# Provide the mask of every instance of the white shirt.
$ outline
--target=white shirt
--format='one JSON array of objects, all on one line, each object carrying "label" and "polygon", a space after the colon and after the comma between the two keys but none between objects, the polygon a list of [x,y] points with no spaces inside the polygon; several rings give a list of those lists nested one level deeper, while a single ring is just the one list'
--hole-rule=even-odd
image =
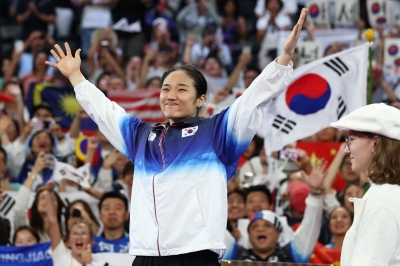
[{"label": "white shirt", "polygon": [[64,244],[62,240],[60,242],[54,250],[50,250],[50,252],[53,262],[54,265],[61,266],[82,266],[82,264],[77,261],[72,255],[71,250],[67,249]]},{"label": "white shirt", "polygon": [[[276,49],[279,39],[279,31],[274,27],[270,25],[268,25],[268,23],[270,19],[270,14],[268,11],[264,16],[258,19],[256,24],[257,30],[266,30],[267,28],[267,33],[265,34],[264,39],[262,43],[262,48],[265,49]],[[288,16],[281,12],[280,12],[275,19],[275,22],[277,26],[281,29],[285,27],[290,27],[291,25],[291,20]]]},{"label": "white shirt", "polygon": [[353,224],[346,234],[343,244],[341,258],[341,266],[357,266],[361,265],[366,266],[400,266],[400,185],[381,184],[383,185],[373,184],[362,199],[353,198],[349,200],[354,201],[354,207],[355,211]]},{"label": "white shirt", "polygon": [[81,23],[81,28],[86,29],[95,28],[93,29],[101,28],[105,28],[111,25],[112,23],[111,11],[110,7],[106,6],[90,5],[85,5],[83,11]]}]

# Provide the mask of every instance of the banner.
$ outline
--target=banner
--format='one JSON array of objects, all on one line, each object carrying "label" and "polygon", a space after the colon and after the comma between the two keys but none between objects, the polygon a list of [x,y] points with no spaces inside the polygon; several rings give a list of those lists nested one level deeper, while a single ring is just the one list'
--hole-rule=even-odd
[{"label": "banner", "polygon": [[372,28],[374,28],[377,26],[388,26],[390,23],[390,14],[389,1],[387,0],[367,0],[367,9],[369,22]]},{"label": "banner", "polygon": [[132,266],[135,257],[128,254],[116,253],[98,253],[92,255],[92,262],[87,266]]},{"label": "banner", "polygon": [[88,163],[78,168],[76,168],[69,164],[57,161],[54,168],[52,178],[52,179],[60,184],[61,180],[66,179],[73,181],[81,186],[85,188],[90,188],[90,164]]},{"label": "banner", "polygon": [[357,0],[335,0],[335,26],[338,28],[356,28],[356,24],[357,20],[359,17],[359,1]]},{"label": "banner", "polygon": [[92,246],[92,252],[95,253],[102,253],[106,252],[117,253],[129,253],[129,239],[128,237],[120,239],[114,240],[109,240],[98,236],[94,236],[94,243]]},{"label": "banner", "polygon": [[327,127],[329,127],[331,122],[335,122],[343,116],[360,107],[366,105],[367,55],[368,49],[368,45],[362,45],[328,56],[305,65],[294,70],[292,81],[285,90],[274,99],[265,109],[263,127],[260,131],[264,133],[266,153],[270,154],[274,151],[280,150],[287,144],[295,142],[306,137],[310,136]]},{"label": "banner", "polygon": [[49,253],[50,246],[50,242],[46,242],[48,243],[43,243],[30,246],[19,247],[9,246],[0,246],[0,265],[5,266],[9,265],[18,266],[52,266],[53,264],[51,256]]},{"label": "banner", "polygon": [[384,68],[385,72],[399,73],[400,71],[400,38],[388,38],[385,40],[384,55]]},{"label": "banner", "polygon": [[311,62],[322,57],[322,49],[320,44],[316,42],[310,41],[305,41],[301,42],[298,42],[297,46],[298,54],[298,66],[300,66]]},{"label": "banner", "polygon": [[330,23],[331,24],[329,8],[329,1],[327,0],[308,0],[305,5],[307,9],[308,7],[309,13],[306,20],[308,20],[310,24],[310,28],[312,31],[319,30],[323,30],[330,29],[331,27]]},{"label": "banner", "polygon": [[[350,48],[355,46],[356,41],[358,33],[358,29],[332,29],[328,30],[320,31],[313,32],[314,42],[321,44],[322,56],[325,56],[325,52],[329,46],[330,46],[335,42],[340,42],[344,49]],[[285,40],[291,32],[289,31],[280,31],[279,40],[278,46],[277,47],[278,51],[277,55],[281,53],[283,49]],[[307,36],[305,31],[301,31],[300,39],[304,39]]]}]

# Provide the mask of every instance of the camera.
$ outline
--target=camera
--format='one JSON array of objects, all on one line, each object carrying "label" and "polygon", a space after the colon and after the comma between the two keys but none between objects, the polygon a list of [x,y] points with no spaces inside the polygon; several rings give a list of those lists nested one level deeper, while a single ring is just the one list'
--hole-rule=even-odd
[{"label": "camera", "polygon": [[73,218],[77,218],[81,217],[81,213],[80,210],[76,209],[75,208],[72,212],[72,216]]}]

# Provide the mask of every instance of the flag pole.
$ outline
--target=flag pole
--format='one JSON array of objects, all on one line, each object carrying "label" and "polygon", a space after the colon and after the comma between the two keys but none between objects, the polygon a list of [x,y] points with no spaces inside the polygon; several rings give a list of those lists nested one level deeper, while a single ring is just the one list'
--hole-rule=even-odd
[{"label": "flag pole", "polygon": [[372,59],[373,55],[372,46],[372,42],[374,38],[374,31],[371,29],[367,29],[364,34],[365,38],[368,40],[369,44],[369,71],[368,75],[369,77],[368,96],[368,104],[371,104],[372,102],[373,83],[372,68]]}]

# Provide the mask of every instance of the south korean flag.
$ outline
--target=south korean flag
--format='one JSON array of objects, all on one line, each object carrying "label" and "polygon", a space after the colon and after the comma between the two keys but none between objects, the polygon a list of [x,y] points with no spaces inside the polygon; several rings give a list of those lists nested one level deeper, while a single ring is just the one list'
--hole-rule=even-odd
[{"label": "south korean flag", "polygon": [[198,126],[194,126],[196,127],[190,127],[182,129],[182,138],[192,136],[197,132],[198,128]]}]

